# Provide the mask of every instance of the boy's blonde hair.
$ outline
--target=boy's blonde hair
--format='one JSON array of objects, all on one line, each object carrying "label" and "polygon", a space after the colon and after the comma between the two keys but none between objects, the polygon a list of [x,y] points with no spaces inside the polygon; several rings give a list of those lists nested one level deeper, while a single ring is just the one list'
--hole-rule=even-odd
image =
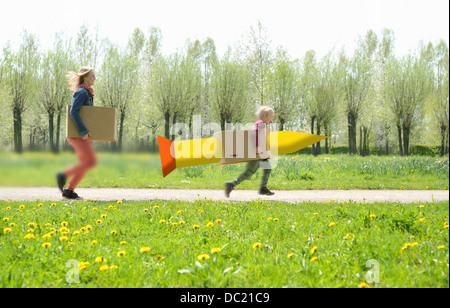
[{"label": "boy's blonde hair", "polygon": [[72,71],[67,74],[66,77],[67,81],[69,85],[69,89],[74,92],[78,89],[79,85],[83,83],[85,78],[88,76],[91,71],[93,71],[93,68],[89,67],[81,67],[78,73]]},{"label": "boy's blonde hair", "polygon": [[264,119],[262,118],[270,114],[274,115],[274,111],[271,107],[263,106],[264,107],[260,107],[256,113],[257,118],[260,120]]}]

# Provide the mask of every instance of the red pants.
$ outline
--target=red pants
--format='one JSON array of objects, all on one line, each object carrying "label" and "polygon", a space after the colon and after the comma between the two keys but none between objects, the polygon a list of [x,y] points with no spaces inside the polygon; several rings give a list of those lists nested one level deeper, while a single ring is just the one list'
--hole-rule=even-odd
[{"label": "red pants", "polygon": [[67,187],[68,190],[74,190],[78,184],[83,178],[87,172],[89,170],[93,168],[97,165],[97,160],[94,149],[90,140],[84,140],[80,138],[68,138],[68,141],[71,145],[75,151],[78,157],[79,161],[77,165],[70,168],[64,172],[65,176],[70,179],[69,183]]}]

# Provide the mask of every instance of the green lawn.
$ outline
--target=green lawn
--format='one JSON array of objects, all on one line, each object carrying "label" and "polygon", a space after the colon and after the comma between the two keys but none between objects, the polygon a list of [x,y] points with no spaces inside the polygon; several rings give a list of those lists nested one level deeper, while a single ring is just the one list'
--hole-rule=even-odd
[{"label": "green lawn", "polygon": [[[449,235],[448,230],[449,202],[416,204],[383,203],[369,204],[347,203],[306,203],[292,204],[260,201],[249,203],[226,203],[206,201],[186,202],[167,201],[135,203],[55,202],[29,202],[25,203],[0,201],[0,287],[278,287],[357,287],[367,280],[368,271],[379,269],[379,283],[369,283],[370,287],[449,287]],[[79,283],[67,283],[66,274],[77,272],[81,263],[83,269],[79,270]],[[365,267],[368,260],[375,260],[377,267]],[[93,226],[91,232],[86,229],[87,225]],[[44,248],[43,243],[50,243],[50,247]]]},{"label": "green lawn", "polygon": [[[436,158],[416,156],[407,157],[391,156],[384,157],[372,156],[366,157],[342,155],[324,155],[316,157],[309,155],[295,155],[291,156],[281,156],[273,170],[269,185],[269,189],[282,190],[311,189],[449,189],[449,158]],[[144,154],[126,154],[98,153],[99,165],[80,182],[80,187],[114,187],[191,188],[222,189],[225,181],[231,181],[244,170],[245,164],[221,166],[217,164],[178,169],[165,178],[162,177],[161,167],[158,153]],[[76,156],[70,152],[57,155],[46,153],[25,153],[21,155],[9,153],[0,153],[0,186],[55,186],[54,174],[76,163]],[[260,176],[259,171],[254,177],[240,185],[241,189],[258,189]]]}]

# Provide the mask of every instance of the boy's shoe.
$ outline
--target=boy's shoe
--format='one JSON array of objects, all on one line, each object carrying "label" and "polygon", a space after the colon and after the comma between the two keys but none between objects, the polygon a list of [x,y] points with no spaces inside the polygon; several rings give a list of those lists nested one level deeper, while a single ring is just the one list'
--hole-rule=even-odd
[{"label": "boy's shoe", "polygon": [[265,188],[260,188],[259,193],[261,195],[266,195],[271,196],[275,194],[276,193],[271,192],[268,188],[264,187]]},{"label": "boy's shoe", "polygon": [[64,189],[63,192],[62,196],[65,198],[70,199],[83,199],[77,195],[79,194],[77,194],[72,190]]},{"label": "boy's shoe", "polygon": [[67,179],[63,172],[58,172],[56,176],[57,182],[58,187],[63,194],[64,190],[64,189]]},{"label": "boy's shoe", "polygon": [[225,185],[225,194],[226,198],[229,198],[230,196],[231,191],[235,190],[234,189],[234,187],[232,183],[230,182],[226,182]]}]

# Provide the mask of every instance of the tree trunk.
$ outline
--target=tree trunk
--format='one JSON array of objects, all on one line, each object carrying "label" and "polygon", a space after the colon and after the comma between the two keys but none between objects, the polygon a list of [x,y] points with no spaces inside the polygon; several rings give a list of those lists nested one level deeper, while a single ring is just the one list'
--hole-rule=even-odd
[{"label": "tree trunk", "polygon": [[[328,138],[326,138],[325,141],[325,150],[326,154],[329,154],[329,145]],[[330,134],[328,130],[328,125],[325,125],[324,127],[326,136],[330,136]]]},{"label": "tree trunk", "polygon": [[409,154],[409,143],[410,127],[403,126],[403,138],[404,148],[404,152],[403,152],[405,156],[408,156]]},{"label": "tree trunk", "polygon": [[284,131],[285,121],[284,119],[280,119],[280,131]]},{"label": "tree trunk", "polygon": [[386,136],[386,146],[385,144],[386,148],[386,153],[384,154],[389,155],[389,139],[387,135]]},{"label": "tree trunk", "polygon": [[348,113],[348,135],[349,141],[348,139],[349,145],[349,154],[357,154],[356,135],[356,125],[357,119],[355,115],[351,113]]},{"label": "tree trunk", "polygon": [[170,139],[170,113],[166,112],[164,115],[165,123],[165,137],[166,139]]},{"label": "tree trunk", "polygon": [[399,155],[403,156],[403,151],[402,134],[402,130],[400,124],[397,124],[398,131],[399,147]]},{"label": "tree trunk", "polygon": [[60,132],[61,122],[62,112],[63,111],[59,110],[57,116],[56,139],[55,152],[57,155],[60,151]]},{"label": "tree trunk", "polygon": [[[316,147],[316,154],[319,155],[321,154],[321,147],[320,142],[321,141],[317,142]],[[320,135],[321,131],[321,127],[320,126],[321,124],[319,118],[317,121],[317,135]]]},{"label": "tree trunk", "polygon": [[123,131],[124,124],[125,112],[121,112],[120,115],[119,132],[119,136],[118,151],[121,152],[122,150]]},{"label": "tree trunk", "polygon": [[178,132],[175,132],[175,126],[177,118],[177,112],[175,112],[173,116],[172,129],[172,140],[176,140],[175,139],[178,134]]},{"label": "tree trunk", "polygon": [[363,140],[363,128],[364,127],[360,126],[360,135],[359,146],[359,150],[360,156],[363,156],[363,144],[362,146]]},{"label": "tree trunk", "polygon": [[444,156],[445,154],[445,146],[446,129],[445,125],[441,125],[441,143],[440,156]]},{"label": "tree trunk", "polygon": [[54,153],[55,153],[54,134],[54,111],[50,111],[49,109],[48,114],[49,132],[49,139],[50,151]]},{"label": "tree trunk", "polygon": [[14,148],[15,152],[19,153],[23,153],[22,142],[22,111],[18,108],[14,108],[13,112],[14,118]]},{"label": "tree trunk", "polygon": [[[315,120],[316,116],[313,116],[311,120],[311,134],[314,134],[314,128]],[[316,153],[315,144],[313,144],[312,147],[312,153],[315,157]]]}]

